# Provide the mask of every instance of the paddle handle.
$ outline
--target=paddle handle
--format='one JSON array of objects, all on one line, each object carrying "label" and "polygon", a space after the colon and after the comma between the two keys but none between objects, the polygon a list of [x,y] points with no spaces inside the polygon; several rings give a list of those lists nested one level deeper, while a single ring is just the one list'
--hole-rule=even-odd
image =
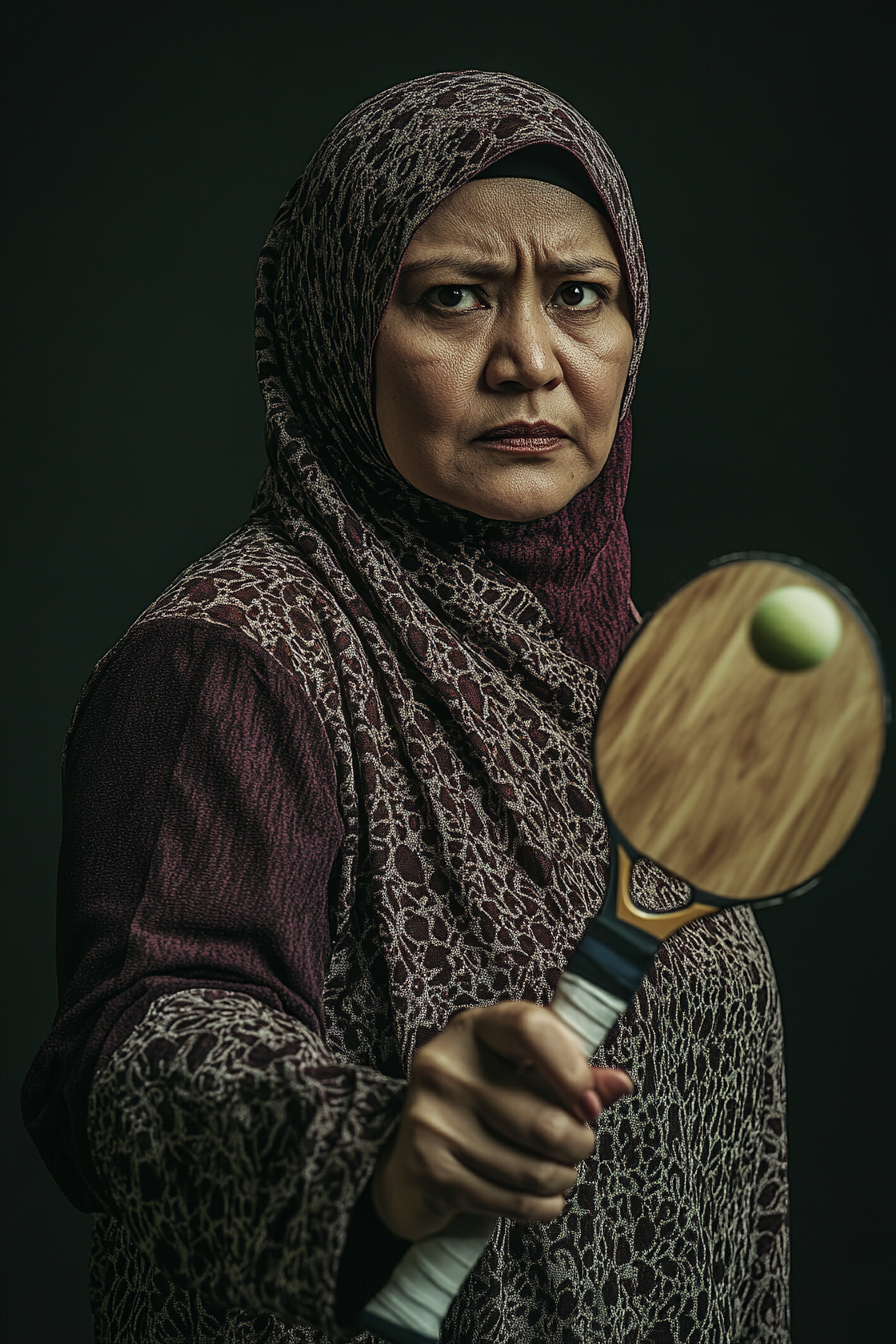
[{"label": "paddle handle", "polygon": [[[440,1329],[454,1299],[494,1232],[495,1221],[484,1234],[467,1237],[440,1235],[419,1240],[410,1247],[385,1286],[367,1305],[358,1324],[393,1344],[437,1344]],[[589,1061],[628,1004],[568,970],[561,976],[551,1008],[576,1036]]]},{"label": "paddle handle", "polygon": [[[632,1000],[664,939],[676,928],[711,909],[697,905],[664,917],[641,912],[632,904],[630,890],[632,861],[618,837],[611,832],[608,900],[588,928],[560,978],[551,1008],[572,1031],[589,1061]],[[437,1344],[440,1328],[460,1288],[493,1235],[496,1223],[485,1220],[482,1234],[468,1237],[441,1235],[420,1240],[410,1247],[383,1289],[368,1303],[357,1324],[393,1344]]]}]

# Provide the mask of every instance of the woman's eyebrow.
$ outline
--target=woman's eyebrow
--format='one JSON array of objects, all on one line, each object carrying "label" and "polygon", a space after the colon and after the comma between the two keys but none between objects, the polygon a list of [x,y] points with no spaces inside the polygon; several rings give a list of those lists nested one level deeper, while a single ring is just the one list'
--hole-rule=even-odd
[{"label": "woman's eyebrow", "polygon": [[[434,270],[443,270],[478,278],[499,278],[512,273],[514,266],[501,262],[492,262],[451,254],[426,258],[401,265],[402,278]],[[571,275],[583,275],[602,269],[611,271],[621,279],[620,269],[613,261],[602,257],[575,257],[549,260],[538,268],[544,272]]]}]

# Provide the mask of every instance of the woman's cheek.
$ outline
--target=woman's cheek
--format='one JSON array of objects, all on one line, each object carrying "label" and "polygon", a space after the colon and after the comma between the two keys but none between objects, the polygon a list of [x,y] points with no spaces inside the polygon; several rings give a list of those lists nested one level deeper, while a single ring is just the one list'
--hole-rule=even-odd
[{"label": "woman's cheek", "polygon": [[424,359],[415,369],[409,390],[408,402],[413,404],[415,415],[427,427],[451,434],[469,400],[467,389],[468,377],[464,360],[454,350]]}]

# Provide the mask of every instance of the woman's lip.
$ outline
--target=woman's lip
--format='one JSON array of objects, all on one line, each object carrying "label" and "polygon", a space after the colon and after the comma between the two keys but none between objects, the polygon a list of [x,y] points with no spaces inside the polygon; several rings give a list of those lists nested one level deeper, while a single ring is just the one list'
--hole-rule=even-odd
[{"label": "woman's lip", "polygon": [[565,436],[546,433],[537,437],[530,434],[520,435],[511,431],[505,434],[480,438],[478,441],[499,452],[529,455],[541,455],[555,451],[569,441]]},{"label": "woman's lip", "polygon": [[498,451],[515,454],[539,455],[555,451],[569,440],[561,428],[552,422],[542,421],[529,422],[525,421],[517,421],[498,426],[479,437],[478,442],[484,443]]}]

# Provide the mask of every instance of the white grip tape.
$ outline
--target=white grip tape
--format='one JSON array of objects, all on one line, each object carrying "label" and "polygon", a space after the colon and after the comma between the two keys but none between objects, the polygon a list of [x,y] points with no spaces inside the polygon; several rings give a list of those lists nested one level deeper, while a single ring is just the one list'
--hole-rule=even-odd
[{"label": "white grip tape", "polygon": [[[420,1240],[410,1247],[385,1286],[366,1306],[368,1312],[436,1342],[443,1322],[457,1293],[492,1236],[458,1237],[440,1235]],[[566,972],[561,976],[551,1008],[574,1033],[589,1060],[627,1006],[625,1002],[576,975]]]},{"label": "white grip tape", "polygon": [[588,1060],[603,1042],[627,1006],[626,1002],[573,973],[563,972],[551,1008],[575,1034]]},{"label": "white grip tape", "polygon": [[437,1341],[442,1324],[460,1288],[490,1240],[490,1234],[486,1236],[464,1237],[436,1236],[415,1242],[406,1253],[383,1289],[367,1304],[366,1311],[376,1316],[414,1331],[427,1339]]}]

